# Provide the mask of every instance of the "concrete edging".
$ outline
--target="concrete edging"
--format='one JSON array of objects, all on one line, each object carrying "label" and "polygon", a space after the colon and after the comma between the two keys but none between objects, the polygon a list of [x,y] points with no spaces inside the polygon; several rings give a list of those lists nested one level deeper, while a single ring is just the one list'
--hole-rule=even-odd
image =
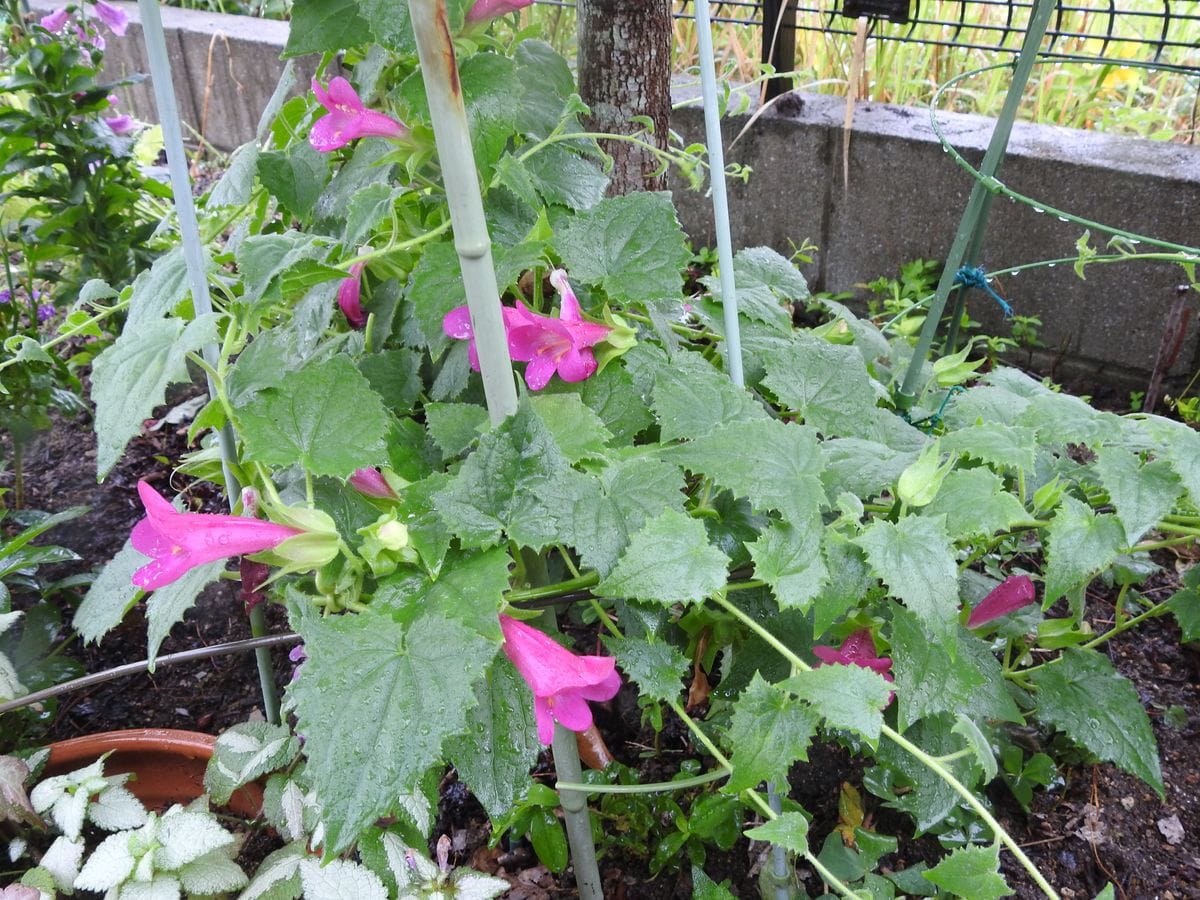
[{"label": "concrete edging", "polygon": [[[807,273],[814,289],[843,290],[897,270],[901,263],[918,257],[939,258],[946,252],[971,186],[970,178],[941,150],[924,109],[860,103],[849,142],[849,187],[842,185],[842,100],[822,95],[795,95],[797,101],[763,115],[733,144],[748,117],[732,117],[725,125],[728,158],[754,169],[749,183],[731,185],[734,236],[737,246],[769,245],[786,254],[807,238],[821,247]],[[1095,221],[1122,226],[1187,245],[1200,245],[1200,148],[1018,122],[1001,178],[1016,190]],[[1059,377],[1078,375],[1132,387],[1143,385],[1157,353],[1169,307],[1184,276],[1178,266],[1134,263],[1093,267],[1082,282],[1067,265],[1027,272],[1001,286],[1018,313],[1042,317],[1043,365],[1053,364]],[[283,68],[278,56],[287,40],[287,23],[166,8],[162,10],[183,117],[202,138],[226,151],[250,139]],[[983,262],[990,269],[1072,254],[1081,229],[1000,199],[993,206]],[[147,71],[135,2],[120,2],[132,17],[128,35],[108,40],[108,68],[115,77]],[[938,116],[946,133],[967,158],[978,165],[990,133],[990,118],[946,112]],[[682,222],[698,244],[713,244],[709,212],[704,195],[675,190]],[[122,106],[144,120],[155,120],[151,88],[145,83],[122,89]],[[1200,365],[1200,330],[1193,321],[1171,375],[1185,377]],[[674,114],[671,125],[689,140],[703,139],[701,111],[687,106]],[[970,312],[993,333],[1004,333],[1003,321],[991,302],[975,297]],[[316,60],[300,59],[296,93],[306,90]],[[62,5],[54,0],[31,0],[34,11],[48,11]]]}]

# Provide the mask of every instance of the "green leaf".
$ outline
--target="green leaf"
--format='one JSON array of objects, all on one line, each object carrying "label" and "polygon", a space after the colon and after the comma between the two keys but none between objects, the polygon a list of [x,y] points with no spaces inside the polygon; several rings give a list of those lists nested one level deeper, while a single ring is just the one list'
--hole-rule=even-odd
[{"label": "green leaf", "polygon": [[505,656],[498,655],[476,689],[477,703],[468,713],[466,733],[447,741],[446,752],[458,773],[493,821],[498,821],[521,799],[529,784],[529,772],[536,763],[540,748],[529,689]]},{"label": "green leaf", "polygon": [[693,887],[693,900],[737,900],[729,890],[729,884],[728,879],[718,884],[706,875],[702,869],[693,864],[691,872]]},{"label": "green leaf", "polygon": [[665,364],[655,370],[651,405],[661,424],[661,437],[664,442],[684,437],[695,438],[708,434],[724,424],[769,419],[762,405],[743,389],[735,386],[730,380],[696,353],[680,350]]},{"label": "green leaf", "polygon": [[814,430],[804,426],[790,425],[777,420],[768,419],[760,421],[737,422],[722,426],[681,446],[665,451],[664,457],[695,473],[707,474],[716,484],[750,500],[757,511],[774,510],[780,512],[788,523],[802,528],[817,519],[825,498],[819,478],[822,462]]},{"label": "green leaf", "polygon": [[489,423],[487,409],[481,405],[470,403],[427,403],[424,408],[429,433],[438,447],[448,459],[461,455],[486,431]]},{"label": "green leaf", "polygon": [[224,559],[193,568],[177,580],[152,592],[147,603],[146,615],[148,628],[148,657],[151,661],[150,672],[154,671],[153,663],[159,648],[173,626],[182,620],[187,611],[192,607],[200,593],[209,585],[218,579],[225,566]]},{"label": "green leaf", "polygon": [[1200,566],[1193,565],[1183,576],[1183,587],[1172,595],[1168,602],[1168,606],[1180,626],[1182,642],[1190,642],[1200,640]]},{"label": "green leaf", "polygon": [[834,528],[822,528],[822,554],[828,576],[827,581],[813,601],[813,626],[815,635],[820,636],[849,609],[861,603],[877,583],[871,574],[863,551]]},{"label": "green leaf", "polygon": [[391,810],[395,797],[413,790],[430,761],[440,758],[444,740],[467,729],[467,713],[477,700],[474,688],[498,646],[462,624],[430,611],[404,627],[388,616],[368,613],[328,618],[306,617],[297,624],[310,657],[288,690],[288,701],[298,717],[297,731],[306,736],[307,774],[320,796],[326,828],[326,853],[337,854],[352,844],[360,830]]},{"label": "green leaf", "polygon": [[1002,897],[1010,896],[1013,892],[999,872],[999,844],[995,843],[987,847],[969,846],[955,850],[939,864],[923,874],[925,878],[957,896],[974,900],[997,900]]},{"label": "green leaf", "polygon": [[[273,284],[279,283],[286,274],[302,264],[323,261],[329,253],[328,239],[298,231],[288,231],[281,234],[262,234],[249,236],[239,245],[236,254],[238,267],[245,288],[240,302],[250,304],[262,298]],[[322,275],[322,281],[345,274],[331,269],[332,274]]]},{"label": "green leaf", "polygon": [[998,469],[1033,471],[1035,460],[1034,453],[1036,434],[1032,428],[1005,425],[997,422],[982,422],[969,427],[947,432],[941,439],[942,449],[949,452],[965,454]]},{"label": "green leaf", "polygon": [[334,52],[371,42],[372,38],[370,23],[360,15],[358,3],[353,0],[293,0],[288,41],[283,53],[283,57],[294,57],[312,53]]},{"label": "green leaf", "polygon": [[278,386],[262,391],[234,414],[245,444],[247,457],[265,465],[280,466],[299,464],[316,476],[347,477],[357,468],[382,463],[386,456],[385,437],[388,431],[389,417],[381,399],[370,387],[366,379],[348,358],[341,356],[305,367]]},{"label": "green leaf", "polygon": [[521,165],[529,179],[532,187],[547,205],[559,205],[575,210],[584,210],[592,208],[603,200],[610,178],[602,172],[596,163],[559,144],[552,144],[541,150]]},{"label": "green leaf", "polygon": [[204,782],[205,789],[217,805],[226,804],[236,789],[270,772],[289,766],[299,755],[300,743],[286,725],[275,725],[264,722],[246,722],[234,725],[219,736],[205,771]]},{"label": "green leaf", "polygon": [[998,774],[996,759],[989,742],[977,725],[963,713],[959,713],[952,728],[952,732],[964,738],[975,759],[979,764],[984,774],[984,784],[991,782]]},{"label": "green leaf", "polygon": [[131,581],[134,572],[146,563],[146,557],[134,549],[127,539],[124,546],[103,569],[92,584],[73,617],[72,624],[85,643],[94,643],[119,624],[137,598],[139,590]]},{"label": "green leaf", "polygon": [[934,501],[925,509],[925,515],[932,516],[945,515],[947,533],[957,538],[981,536],[988,537],[1017,523],[1027,521],[1032,518],[1016,496],[1006,490],[1002,478],[985,467],[951,471],[945,478]]},{"label": "green leaf", "polygon": [[762,825],[746,830],[745,835],[751,839],[769,842],[797,855],[805,855],[808,851],[808,821],[803,814],[796,812],[785,812]]},{"label": "green leaf", "polygon": [[664,702],[670,702],[678,699],[688,667],[688,661],[676,647],[661,640],[652,642],[643,638],[605,638],[605,644],[616,657],[620,668],[638,685],[640,695]]},{"label": "green leaf", "polygon": [[420,395],[424,387],[420,374],[421,354],[409,348],[398,348],[363,356],[358,361],[359,370],[366,377],[370,387],[383,399],[388,408],[400,416],[406,416],[412,412],[413,405]]},{"label": "green leaf", "polygon": [[678,295],[682,288],[682,272],[691,257],[669,193],[639,192],[606,199],[568,219],[556,235],[555,248],[572,278],[584,283],[601,286],[610,299],[622,302],[649,302]]},{"label": "green leaf", "polygon": [[764,354],[767,374],[762,383],[776,395],[781,403],[803,416],[805,422],[827,436],[844,435],[859,436],[860,423],[876,408],[877,396],[869,380],[862,356],[854,346],[836,345],[798,330],[790,346]]},{"label": "green leaf", "polygon": [[1060,729],[1073,741],[1105,761],[1110,762],[1144,780],[1163,798],[1164,792],[1157,747],[1149,720],[1134,686],[1114,669],[1107,657],[1093,650],[1067,648],[1058,663],[1047,664],[1029,675],[1037,689],[1038,715],[1041,720]]},{"label": "green leaf", "polygon": [[915,452],[894,450],[878,442],[856,438],[836,438],[821,442],[820,449],[824,464],[821,480],[828,496],[835,497],[845,491],[867,500],[891,488],[902,473],[918,456]]},{"label": "green leaf", "polygon": [[867,668],[851,665],[824,665],[806,672],[800,672],[779,685],[812,705],[823,718],[828,728],[852,730],[860,734],[873,746],[878,742],[882,721],[882,710],[889,701],[893,687],[881,675]]},{"label": "green leaf", "polygon": [[726,739],[726,745],[732,748],[731,762],[734,770],[723,789],[732,793],[754,787],[763,781],[786,782],[787,772],[793,762],[807,759],[807,750],[817,724],[817,715],[808,708],[791,700],[786,691],[763,680],[756,672],[749,685],[734,702],[732,720]]},{"label": "green leaf", "polygon": [[1157,456],[1164,458],[1180,477],[1194,506],[1200,507],[1200,434],[1186,424],[1149,415],[1139,423],[1155,442],[1154,449]]},{"label": "green leaf", "polygon": [[286,151],[267,152],[259,154],[257,166],[258,175],[263,185],[283,206],[299,219],[307,221],[311,216],[318,198],[324,189],[330,177],[328,154],[317,151],[306,140],[290,146]]},{"label": "green leaf", "polygon": [[385,579],[377,590],[376,601],[400,613],[400,618],[410,619],[423,610],[439,614],[458,621],[487,638],[498,641],[502,639],[497,616],[503,606],[503,595],[509,586],[509,558],[506,549],[497,548],[489,551],[472,553],[457,551],[448,556],[449,564],[437,579],[419,580],[405,574]]},{"label": "green leaf", "polygon": [[[654,420],[652,413],[634,387],[632,378],[626,370],[616,365],[610,365],[601,372],[586,380],[583,384],[580,396],[584,403],[598,415],[606,428],[619,444],[631,444],[637,435],[652,424]],[[561,382],[551,382],[561,384],[565,390],[575,389],[576,385],[567,385]]]},{"label": "green leaf", "polygon": [[585,475],[572,470],[551,434],[528,400],[524,400],[516,413],[483,437],[446,488],[435,496],[438,512],[453,532],[469,544],[486,545],[499,542],[504,532],[519,543],[537,549],[565,537],[558,525],[560,518],[570,514],[572,504],[592,488]]},{"label": "green leaf", "polygon": [[137,329],[155,322],[173,310],[188,297],[190,290],[186,263],[181,247],[176,247],[158,258],[149,270],[142,272],[134,282],[129,301],[126,328]]},{"label": "green leaf", "polygon": [[564,393],[555,395],[540,395],[529,398],[532,406],[552,435],[557,445],[569,462],[574,463],[584,459],[603,456],[605,446],[612,437],[599,416],[581,400],[578,394]]},{"label": "green leaf", "polygon": [[1047,529],[1047,541],[1048,545],[1043,608],[1047,608],[1068,591],[1085,586],[1098,573],[1108,567],[1119,554],[1125,542],[1125,532],[1120,520],[1109,514],[1096,515],[1088,506],[1069,496],[1064,496],[1061,505]]},{"label": "green leaf", "polygon": [[597,596],[636,599],[665,603],[702,601],[724,585],[727,577],[728,556],[709,544],[703,523],[678,511],[669,510],[650,520],[631,537],[628,547],[613,570],[595,589]]},{"label": "green leaf", "polygon": [[820,551],[821,540],[824,529],[818,520],[798,526],[774,522],[747,548],[754,563],[756,577],[769,584],[781,608],[798,608],[806,611],[819,594],[828,574],[823,556]]},{"label": "green leaf", "polygon": [[154,408],[164,402],[166,387],[170,384],[190,380],[186,363],[186,355],[217,339],[216,324],[220,316],[214,313],[196,319],[186,325],[178,319],[162,319],[146,321],[135,328],[127,328],[118,339],[94,360],[92,374],[92,399],[96,406],[95,429],[97,440],[97,476],[102,480],[117,462],[129,440],[140,432],[144,420],[152,415]]},{"label": "green leaf", "polygon": [[684,512],[683,474],[677,467],[654,459],[638,458],[615,463],[605,468],[600,475],[598,490],[586,492],[570,509],[563,510],[560,518],[565,542],[578,550],[585,565],[596,570],[602,576],[609,574],[629,542],[630,535],[642,527],[648,519],[667,510]]},{"label": "green leaf", "polygon": [[871,569],[888,587],[891,593],[902,600],[935,635],[945,634],[956,617],[959,603],[957,566],[951,543],[945,529],[943,518],[907,515],[895,524],[879,518],[873,521],[854,542],[865,550]]},{"label": "green leaf", "polygon": [[345,214],[345,228],[342,234],[342,243],[347,247],[356,247],[378,226],[388,219],[396,200],[405,192],[407,188],[394,186],[387,182],[374,182],[365,185],[352,196],[347,206]]},{"label": "green leaf", "polygon": [[984,677],[971,666],[959,661],[963,655],[958,649],[956,640],[952,643],[944,638],[933,642],[914,614],[900,608],[893,608],[892,630],[890,637],[893,668],[898,697],[898,725],[904,731],[918,720],[940,712],[956,713],[973,709],[974,697],[984,682]]},{"label": "green leaf", "polygon": [[1164,515],[1170,512],[1183,491],[1183,483],[1165,460],[1155,460],[1143,464],[1136,455],[1120,447],[1104,446],[1097,451],[1096,471],[1104,488],[1108,493],[1124,528],[1127,545],[1132,546],[1149,530],[1160,523]]},{"label": "green leaf", "polygon": [[[936,826],[952,814],[962,801],[950,784],[892,741],[881,741],[875,755],[879,765],[866,771],[863,782],[890,807],[906,813],[914,819],[918,835]],[[929,755],[938,756],[954,753],[961,749],[961,739],[950,731],[951,718],[943,715],[923,719],[906,731],[905,736]],[[959,781],[969,788],[975,784],[975,767],[968,759],[960,758],[943,762]]]},{"label": "green leaf", "polygon": [[1044,390],[1035,394],[1020,418],[1019,424],[1033,428],[1037,431],[1040,443],[1053,447],[1063,447],[1070,442],[1082,443],[1091,446],[1101,444],[1111,435],[1120,431],[1120,419],[1112,414],[1099,412],[1079,398],[1068,394]]},{"label": "green leaf", "polygon": [[547,809],[537,809],[532,812],[530,839],[539,860],[551,871],[560,872],[564,870],[568,862],[568,846],[562,825],[552,811]]},{"label": "green leaf", "polygon": [[[742,249],[734,256],[734,268],[738,306],[740,314],[775,327],[782,332],[791,332],[791,306],[785,307],[780,304],[806,300],[811,294],[802,274],[783,256],[768,246]],[[700,280],[712,293],[714,300],[722,302],[719,277],[712,275]]]}]

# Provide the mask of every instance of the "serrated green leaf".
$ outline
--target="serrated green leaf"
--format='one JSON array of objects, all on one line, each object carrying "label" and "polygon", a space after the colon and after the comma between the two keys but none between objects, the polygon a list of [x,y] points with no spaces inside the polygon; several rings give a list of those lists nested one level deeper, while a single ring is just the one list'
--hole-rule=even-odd
[{"label": "serrated green leaf", "polygon": [[682,513],[684,508],[683,473],[675,466],[652,459],[640,458],[614,463],[600,473],[598,490],[585,492],[570,509],[563,510],[560,518],[565,542],[578,550],[585,565],[596,570],[602,576],[609,574],[629,542],[630,535],[642,528],[646,521],[668,509]]},{"label": "serrated green leaf", "polygon": [[1070,442],[1081,443],[1092,446],[1101,444],[1109,436],[1119,431],[1120,423],[1117,417],[1109,413],[1101,413],[1079,398],[1068,394],[1045,391],[1036,394],[1020,417],[1019,424],[1034,428],[1038,434],[1039,442],[1047,446],[1062,447]]},{"label": "serrated green leaf", "polygon": [[283,207],[302,220],[309,220],[317,200],[329,180],[329,154],[318,152],[306,140],[293,145],[286,150],[260,153],[257,160],[257,168],[259,179],[272,195],[278,199]]},{"label": "serrated green leaf", "polygon": [[869,499],[891,488],[902,473],[917,457],[916,452],[894,450],[878,442],[856,438],[835,438],[821,442],[820,449],[824,464],[821,479],[828,496],[835,497],[844,491],[865,499]]},{"label": "serrated green leaf", "polygon": [[652,302],[661,298],[677,296],[682,288],[682,272],[691,257],[668,192],[640,192],[606,199],[570,218],[556,234],[554,245],[571,277],[589,285],[600,285],[610,299],[623,302]]},{"label": "serrated green leaf", "polygon": [[819,520],[798,526],[773,522],[754,543],[746,545],[754,564],[755,575],[770,586],[781,608],[796,608],[807,610],[819,594],[828,574],[823,556],[820,551],[823,528]]},{"label": "serrated green leaf", "polygon": [[711,432],[665,452],[664,457],[694,472],[707,475],[718,485],[750,500],[757,511],[775,510],[782,514],[786,522],[803,528],[817,519],[825,498],[819,478],[822,461],[813,429],[768,419],[760,421],[737,422],[721,426]]},{"label": "serrated green leaf", "polygon": [[439,448],[447,458],[452,458],[460,455],[486,431],[489,422],[487,409],[481,405],[469,403],[427,403],[424,408],[429,433]]},{"label": "serrated green leaf", "polygon": [[616,657],[619,667],[638,685],[641,695],[663,702],[670,702],[678,699],[689,663],[677,647],[660,640],[652,642],[642,638],[605,638],[605,644]]},{"label": "serrated green leaf", "polygon": [[945,515],[947,533],[955,537],[989,536],[1020,522],[1028,521],[1031,517],[1016,496],[1006,490],[1001,478],[993,472],[984,468],[951,471],[945,478],[935,499],[925,510],[925,514],[931,516]]},{"label": "serrated green leaf", "polygon": [[307,858],[307,848],[304,843],[298,842],[288,845],[272,853],[261,862],[253,878],[239,896],[243,900],[298,900],[302,895],[303,890],[301,884],[299,868],[301,863]]},{"label": "serrated green leaf", "polygon": [[422,610],[440,614],[458,621],[491,640],[502,640],[497,617],[503,605],[503,595],[509,586],[509,557],[506,549],[496,548],[481,552],[454,551],[447,558],[448,564],[436,579],[424,579],[399,574],[381,582],[376,592],[376,602],[396,611],[403,619],[410,619]]},{"label": "serrated green leaf", "polygon": [[876,406],[877,396],[870,383],[861,354],[852,346],[836,345],[798,330],[791,346],[766,353],[764,361],[767,374],[762,383],[787,407],[800,413],[806,423],[828,436],[859,436],[857,420],[863,420]]},{"label": "serrated green leaf", "polygon": [[734,770],[723,789],[730,792],[753,788],[763,781],[785,782],[788,770],[793,762],[807,759],[808,746],[816,729],[818,718],[810,709],[791,700],[788,694],[777,685],[768,684],[757,672],[745,690],[734,702],[732,722],[725,743],[732,748],[731,762]]},{"label": "serrated green leaf", "polygon": [[[620,444],[631,444],[637,435],[653,423],[654,418],[649,408],[634,387],[632,377],[625,369],[617,365],[610,365],[583,383],[580,395],[583,402],[597,414],[606,428]],[[567,390],[576,386],[558,382]]]},{"label": "serrated green leaf", "polygon": [[234,790],[270,772],[290,765],[299,754],[300,743],[286,725],[275,725],[265,722],[245,722],[233,726],[219,736],[205,771],[204,787],[218,806],[227,803]]},{"label": "serrated green leaf", "polygon": [[602,172],[596,162],[585,158],[559,144],[551,144],[524,162],[515,164],[522,166],[531,186],[548,206],[557,205],[576,210],[588,210],[603,200],[610,178]]},{"label": "serrated green leaf", "polygon": [[631,536],[629,545],[613,570],[595,589],[597,596],[637,599],[662,603],[699,602],[723,586],[727,576],[728,557],[709,543],[702,522],[674,510],[669,510],[650,520]]},{"label": "serrated green leaf", "polygon": [[386,455],[385,439],[388,429],[389,418],[381,399],[350,360],[341,356],[304,367],[277,387],[264,389],[234,414],[245,444],[247,457],[265,465],[283,466],[299,464],[313,474],[344,478],[358,468],[383,463]]},{"label": "serrated green leaf", "polygon": [[446,744],[446,752],[460,776],[494,821],[500,820],[523,796],[529,784],[529,774],[541,750],[528,689],[506,657],[498,656],[475,690],[479,702],[468,713],[466,730],[463,735],[449,739]]},{"label": "serrated green leaf", "polygon": [[365,185],[352,196],[346,209],[344,230],[342,234],[342,244],[347,247],[356,247],[378,226],[389,218],[395,201],[406,191],[405,187],[395,186],[386,182],[374,182]]},{"label": "serrated green leaf", "polygon": [[823,528],[821,551],[828,577],[826,582],[813,601],[813,627],[815,636],[821,636],[846,611],[862,602],[876,582],[869,569],[864,552],[838,531],[831,528]]},{"label": "serrated green leaf", "polygon": [[612,437],[599,416],[583,402],[577,393],[532,396],[529,401],[550,432],[563,454],[571,464],[587,458],[602,456],[607,443]]},{"label": "serrated green leaf", "polygon": [[[949,783],[892,741],[882,741],[875,752],[879,765],[865,772],[864,783],[890,807],[906,813],[914,819],[918,835],[942,823],[961,804],[961,799]],[[905,732],[905,736],[927,753],[934,756],[951,754],[961,749],[961,739],[950,731],[951,719],[945,715],[938,715],[921,720]],[[968,760],[962,758],[943,762],[959,781],[968,787],[974,786],[976,769]]]},{"label": "serrated green leaf", "polygon": [[651,394],[651,405],[660,423],[662,441],[684,438],[697,438],[710,433],[720,426],[737,422],[766,421],[768,417],[762,405],[743,389],[739,388],[695,352],[680,350],[671,358],[670,363],[656,369]]},{"label": "serrated green leaf", "polygon": [[728,879],[718,884],[710,878],[698,866],[692,865],[693,900],[737,900],[729,890]]},{"label": "serrated green leaf", "polygon": [[1165,459],[1179,476],[1185,487],[1193,505],[1200,508],[1200,433],[1183,423],[1154,416],[1148,416],[1139,423],[1156,443],[1155,448],[1156,455]]},{"label": "serrated green leaf", "polygon": [[974,721],[962,713],[958,713],[951,731],[964,738],[973,756],[979,764],[984,774],[984,784],[990,783],[997,776],[998,770],[995,756],[987,739]]},{"label": "serrated green leaf", "polygon": [[891,593],[902,600],[935,635],[945,634],[956,617],[959,603],[957,567],[950,540],[946,532],[943,518],[909,515],[894,523],[881,519],[874,520],[854,542],[865,550],[872,571],[888,586]]},{"label": "serrated green leaf", "polygon": [[288,701],[298,718],[297,731],[306,736],[307,772],[321,799],[326,827],[326,851],[336,854],[352,844],[359,830],[390,810],[394,798],[413,789],[430,761],[440,758],[444,740],[467,727],[467,712],[476,702],[474,686],[495,653],[498,645],[455,621],[433,612],[421,615],[406,628],[388,616],[368,613],[322,619],[308,616],[297,625],[310,656],[288,689]]},{"label": "serrated green leaf", "polygon": [[405,416],[412,412],[413,405],[425,387],[420,374],[421,354],[409,348],[397,348],[364,356],[358,360],[359,370],[367,379],[370,386],[384,401],[387,407],[399,416]]},{"label": "serrated green leaf", "polygon": [[170,384],[189,380],[186,362],[186,355],[217,339],[217,313],[211,313],[186,324],[178,319],[161,319],[146,321],[136,328],[126,329],[118,339],[93,361],[91,397],[97,409],[94,424],[97,440],[96,464],[98,478],[103,479],[117,462],[129,440],[140,432],[142,424],[164,400],[166,387]]},{"label": "serrated green leaf", "polygon": [[1200,640],[1200,566],[1193,566],[1184,575],[1182,588],[1174,593],[1168,602],[1168,606],[1180,626],[1182,641],[1187,642]]},{"label": "serrated green leaf", "polygon": [[173,626],[180,621],[195,602],[201,591],[218,579],[225,566],[224,559],[193,568],[175,581],[152,592],[146,605],[148,657],[151,661],[150,671],[154,671],[153,662],[159,648]]},{"label": "serrated green leaf", "polygon": [[1170,512],[1183,492],[1182,482],[1166,461],[1157,459],[1143,464],[1135,454],[1117,446],[1104,446],[1097,451],[1096,471],[1104,488],[1108,493],[1124,528],[1126,543],[1131,547],[1149,530],[1160,522],[1163,516]]},{"label": "serrated green leaf", "polygon": [[1096,575],[1109,566],[1119,554],[1125,542],[1124,529],[1120,520],[1109,514],[1096,515],[1089,507],[1070,496],[1064,496],[1061,504],[1047,529],[1048,544],[1043,608],[1048,608],[1060,597],[1069,591],[1084,586]]},{"label": "serrated green leaf", "polygon": [[129,300],[126,327],[136,329],[159,320],[178,306],[188,295],[190,290],[186,261],[181,247],[176,247],[156,259],[150,269],[141,273],[134,282]]},{"label": "serrated green leaf", "polygon": [[1036,433],[1032,428],[1005,425],[997,422],[985,421],[968,427],[950,431],[941,437],[941,445],[944,450],[953,453],[961,453],[982,461],[998,469],[1032,471],[1035,463],[1034,452]]},{"label": "serrated green leaf", "polygon": [[94,643],[119,623],[134,603],[139,590],[132,582],[133,573],[146,562],[146,557],[134,549],[128,540],[117,554],[103,569],[92,584],[71,621],[73,626],[85,643]]},{"label": "serrated green leaf", "polygon": [[746,830],[745,835],[751,839],[769,842],[797,855],[805,855],[808,851],[808,820],[799,812],[784,812],[762,825]]},{"label": "serrated green leaf", "polygon": [[915,615],[906,610],[895,608],[892,616],[891,650],[898,697],[898,725],[903,731],[918,720],[940,712],[954,713],[971,709],[975,692],[983,685],[984,678],[969,665],[957,664],[955,657],[961,657],[956,640],[951,644],[944,638],[933,642]]},{"label": "serrated green leaf", "polygon": [[970,900],[997,900],[1002,897],[1010,896],[1013,892],[999,872],[999,843],[985,847],[971,846],[957,849],[936,866],[924,873],[924,877],[955,895]]},{"label": "serrated green leaf", "polygon": [[1111,762],[1144,780],[1162,797],[1164,792],[1157,747],[1148,717],[1134,686],[1116,671],[1105,656],[1093,650],[1067,648],[1058,663],[1047,664],[1029,675],[1037,689],[1038,715],[1041,720],[1060,729],[1071,739],[1104,761]]},{"label": "serrated green leaf", "polygon": [[[811,294],[802,274],[783,256],[768,246],[741,249],[734,257],[734,271],[739,312],[747,317],[767,324],[785,333],[791,330],[791,307],[785,307],[780,304],[806,300]],[[720,279],[715,275],[702,278],[702,283],[712,292],[714,301],[721,302]]]},{"label": "serrated green leaf", "polygon": [[[249,304],[259,300],[273,284],[277,284],[286,274],[301,264],[324,261],[329,252],[329,240],[320,236],[297,231],[288,231],[281,234],[264,234],[248,236],[237,248],[237,262],[244,286],[241,303]],[[342,274],[335,270],[332,277]]]},{"label": "serrated green leaf", "polygon": [[796,675],[781,683],[780,687],[793,693],[800,699],[810,703],[825,720],[829,728],[854,730],[873,745],[877,743],[882,725],[882,710],[886,705],[892,692],[892,685],[876,672],[860,666],[824,665]]},{"label": "serrated green leaf", "polygon": [[291,12],[288,40],[283,55],[288,58],[307,54],[338,51],[372,41],[370,23],[359,14],[358,4],[353,0],[295,0]]}]

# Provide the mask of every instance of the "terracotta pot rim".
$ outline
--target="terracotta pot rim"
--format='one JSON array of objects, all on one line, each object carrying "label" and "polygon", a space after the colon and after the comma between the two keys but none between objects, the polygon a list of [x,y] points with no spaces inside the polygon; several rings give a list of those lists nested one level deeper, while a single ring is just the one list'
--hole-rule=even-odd
[{"label": "terracotta pot rim", "polygon": [[204,733],[178,729],[154,728],[138,728],[95,733],[52,743],[50,748],[49,766],[58,767],[68,765],[78,761],[89,761],[110,750],[121,751],[131,750],[164,753],[194,759],[211,757],[216,741],[216,736]]}]

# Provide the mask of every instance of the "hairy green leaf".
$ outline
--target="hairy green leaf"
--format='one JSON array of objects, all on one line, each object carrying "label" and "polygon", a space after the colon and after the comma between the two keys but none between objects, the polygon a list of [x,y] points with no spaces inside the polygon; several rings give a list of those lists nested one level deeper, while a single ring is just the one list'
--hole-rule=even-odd
[{"label": "hairy green leaf", "polygon": [[594,590],[599,596],[638,599],[664,603],[701,601],[726,583],[728,557],[709,543],[702,522],[674,510],[669,510],[650,520],[631,537],[629,545],[614,569]]}]

